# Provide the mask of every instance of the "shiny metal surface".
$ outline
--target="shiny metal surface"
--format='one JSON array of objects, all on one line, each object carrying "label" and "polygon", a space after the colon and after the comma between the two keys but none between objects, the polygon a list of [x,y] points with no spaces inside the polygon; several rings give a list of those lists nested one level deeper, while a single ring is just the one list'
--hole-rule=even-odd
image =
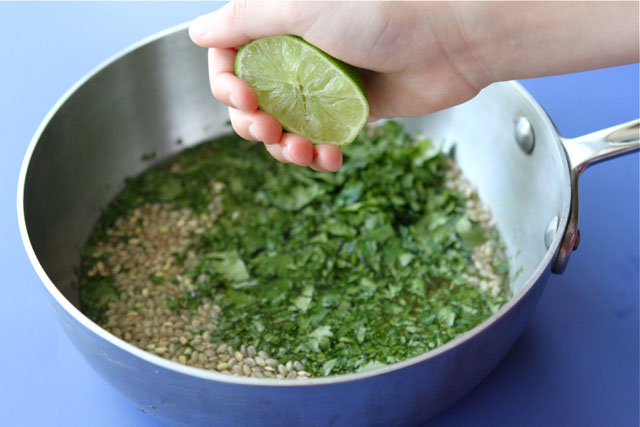
[{"label": "shiny metal surface", "polygon": [[[556,131],[551,121],[537,103],[516,83],[502,83],[489,86],[471,101],[453,108],[422,117],[401,120],[406,128],[419,132],[445,146],[455,143],[456,160],[466,175],[477,188],[481,199],[490,206],[511,260],[511,271],[523,271],[510,284],[515,295],[530,286],[530,281],[550,251],[554,251],[558,240],[557,233],[551,236],[551,247],[545,245],[545,236],[550,220],[558,217],[558,229],[564,229],[568,217],[570,194],[568,165]],[[526,153],[514,139],[514,125],[519,117],[526,118],[536,136],[535,150]]]},{"label": "shiny metal surface", "polygon": [[134,49],[129,57],[116,59],[112,66],[99,70],[89,79],[71,88],[72,95],[65,101],[61,100],[52,110],[56,116],[45,119],[49,123],[39,130],[42,143],[34,146],[25,185],[27,191],[45,181],[48,187],[47,194],[25,192],[25,212],[27,216],[37,213],[47,213],[46,221],[29,221],[31,240],[39,242],[34,248],[42,265],[65,296],[77,305],[77,292],[74,288],[78,252],[104,206],[122,187],[124,177],[135,175],[150,165],[141,158],[146,154],[155,153],[155,159],[161,159],[176,153],[183,148],[225,131],[224,108],[215,102],[202,85],[206,78],[206,59],[201,51],[192,48],[185,37],[167,37],[162,42]]},{"label": "shiny metal surface", "polygon": [[577,249],[579,243],[580,235],[578,228],[579,214],[579,190],[578,183],[581,173],[588,167],[596,163],[616,156],[621,155],[640,149],[640,120],[634,120],[629,122],[598,131],[590,134],[575,138],[562,138],[562,142],[565,148],[570,163],[570,176],[572,191],[571,203],[569,220],[560,246],[552,267],[552,273],[561,274],[565,269],[572,251]]},{"label": "shiny metal surface", "polygon": [[[514,296],[500,311],[466,334],[426,354],[379,369],[363,373],[311,379],[303,382],[232,377],[180,365],[143,351],[109,334],[79,311],[74,272],[82,247],[102,209],[118,192],[125,177],[135,175],[150,165],[142,159],[144,154],[155,153],[158,161],[202,140],[228,132],[226,107],[216,102],[210,94],[206,72],[206,52],[191,43],[183,26],[140,43],[107,63],[74,86],[51,110],[34,136],[24,161],[19,182],[18,209],[20,230],[28,256],[46,288],[49,302],[67,335],[98,373],[139,407],[149,408],[149,413],[172,425],[416,425],[455,402],[483,379],[504,356],[523,329],[542,292],[563,233],[557,232],[547,249],[544,234],[551,219],[558,217],[558,231],[564,230],[568,221],[571,196],[569,163],[553,125],[537,103],[516,83],[495,84],[466,104],[428,116],[403,120],[407,128],[431,137],[437,144],[455,144],[457,160],[470,180],[478,187],[481,198],[491,207],[511,257],[512,271],[523,270],[511,283]],[[529,155],[513,143],[513,122],[518,117],[526,117],[536,135],[536,148]]]},{"label": "shiny metal surface", "polygon": [[555,237],[558,229],[558,217],[556,216],[550,221],[545,232],[544,238],[546,249],[550,248],[553,243]]},{"label": "shiny metal surface", "polygon": [[515,122],[515,132],[514,132],[516,141],[522,150],[526,153],[530,153],[534,149],[535,143],[535,134],[530,122],[524,117],[518,117]]}]

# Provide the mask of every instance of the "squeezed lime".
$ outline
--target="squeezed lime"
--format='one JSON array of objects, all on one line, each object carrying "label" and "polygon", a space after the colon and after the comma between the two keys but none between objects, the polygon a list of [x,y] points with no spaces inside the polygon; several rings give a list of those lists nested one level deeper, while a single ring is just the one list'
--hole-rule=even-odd
[{"label": "squeezed lime", "polygon": [[281,35],[256,39],[240,48],[237,55],[235,65],[235,75],[250,84],[257,93],[260,109],[276,117],[287,131],[305,136],[315,143],[326,143],[340,146],[351,143],[366,124],[369,114],[369,107],[360,76],[355,68],[336,59],[299,37],[290,35]]}]

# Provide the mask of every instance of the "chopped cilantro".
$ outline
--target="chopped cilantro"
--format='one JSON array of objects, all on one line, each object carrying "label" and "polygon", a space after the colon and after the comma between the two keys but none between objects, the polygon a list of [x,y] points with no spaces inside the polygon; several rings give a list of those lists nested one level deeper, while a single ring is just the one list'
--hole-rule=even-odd
[{"label": "chopped cilantro", "polygon": [[[275,162],[260,145],[229,136],[185,150],[177,160],[127,180],[126,188],[106,210],[89,243],[88,254],[110,224],[145,202],[166,202],[178,209],[187,207],[201,213],[210,209],[213,198],[219,196],[224,210],[194,245],[200,262],[186,272],[199,286],[198,291],[165,300],[168,308],[196,310],[202,298],[210,298],[222,308],[212,340],[235,346],[254,345],[283,361],[299,359],[314,376],[369,370],[411,357],[437,347],[480,323],[507,301],[507,292],[491,297],[462,278],[476,274],[471,258],[473,247],[497,236],[467,217],[464,195],[444,185],[449,159],[427,140],[416,140],[404,132],[399,124],[391,121],[364,131],[353,144],[344,147],[344,166],[335,175]],[[96,319],[107,300],[118,297],[114,287],[102,278],[83,276],[82,305],[87,314]],[[496,259],[491,267],[502,277],[505,286],[509,271],[507,262]],[[211,182],[224,183],[223,191],[211,190]],[[95,261],[87,255],[82,259],[86,266]],[[162,279],[151,277],[154,284]]]}]

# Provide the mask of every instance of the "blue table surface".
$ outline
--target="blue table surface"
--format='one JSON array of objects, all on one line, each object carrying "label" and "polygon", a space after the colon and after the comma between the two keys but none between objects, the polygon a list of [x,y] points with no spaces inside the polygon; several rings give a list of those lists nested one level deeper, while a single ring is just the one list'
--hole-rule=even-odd
[{"label": "blue table surface", "polygon": [[[29,141],[50,107],[72,84],[104,60],[139,39],[219,7],[210,3],[0,3],[0,139],[3,149],[0,185],[0,273],[2,288],[0,310],[0,425],[12,426],[73,425],[87,426],[160,425],[148,414],[140,411],[117,393],[88,366],[63,333],[46,302],[44,289],[28,260],[19,236],[15,207],[17,179],[21,162]],[[580,182],[582,243],[563,275],[552,277],[529,325],[503,362],[475,390],[428,424],[436,426],[480,425],[559,426],[637,426],[639,409],[639,311],[639,189],[638,154],[632,154],[593,167],[584,174]],[[577,136],[639,117],[639,69],[638,64],[602,70],[522,81],[525,87],[540,101],[564,136]]]}]

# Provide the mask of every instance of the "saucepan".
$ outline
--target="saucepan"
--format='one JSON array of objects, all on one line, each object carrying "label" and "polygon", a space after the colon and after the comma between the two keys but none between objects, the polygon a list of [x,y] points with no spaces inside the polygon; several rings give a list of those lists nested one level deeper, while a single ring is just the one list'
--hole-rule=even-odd
[{"label": "saucepan", "polygon": [[551,273],[561,273],[578,241],[578,177],[588,164],[638,148],[638,120],[575,139],[562,138],[543,109],[521,86],[513,81],[491,85],[466,104],[422,117],[401,120],[408,132],[419,132],[445,147],[455,146],[456,159],[493,214],[510,256],[512,275],[510,301],[482,324],[440,347],[414,358],[366,372],[296,381],[227,376],[174,363],[137,348],[108,333],[80,312],[76,274],[82,248],[105,205],[121,190],[125,177],[134,176],[150,166],[144,154],[155,152],[157,162],[199,142],[229,132],[227,109],[209,93],[205,51],[190,42],[185,25],[165,31],[126,50],[78,82],[62,97],[45,118],[31,141],[21,171],[18,193],[18,211],[21,235],[29,258],[44,285],[49,303],[69,338],[97,372],[138,407],[169,424],[200,425],[415,425],[444,409],[475,387],[503,358],[527,323]]}]

